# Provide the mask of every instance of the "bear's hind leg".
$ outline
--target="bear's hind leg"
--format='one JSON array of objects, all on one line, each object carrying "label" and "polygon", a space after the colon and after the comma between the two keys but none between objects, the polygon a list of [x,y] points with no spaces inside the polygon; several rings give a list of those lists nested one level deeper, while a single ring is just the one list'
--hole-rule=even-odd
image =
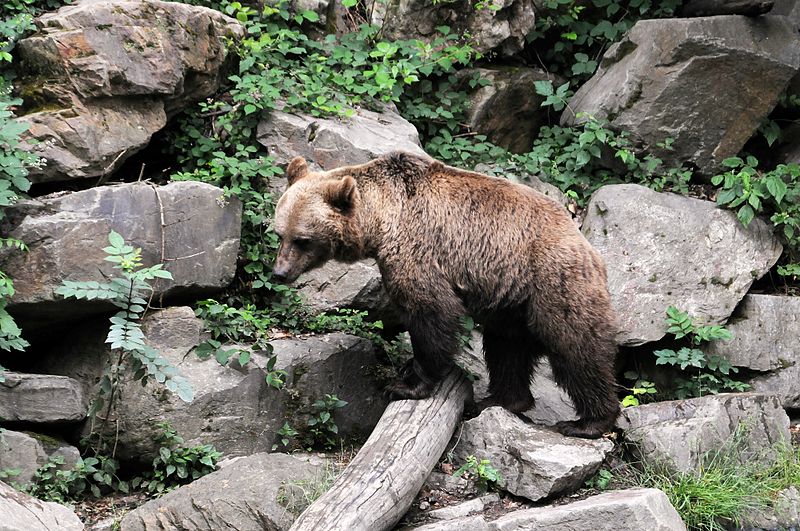
[{"label": "bear's hind leg", "polygon": [[564,421],[555,425],[556,430],[565,435],[588,438],[598,438],[612,428],[620,410],[615,390],[614,363],[616,352],[616,344],[610,339],[593,338],[596,340],[577,345],[572,341],[552,345],[552,352],[549,357],[556,383],[565,390],[574,403],[579,419],[575,421]]},{"label": "bear's hind leg", "polygon": [[535,402],[530,390],[532,374],[538,361],[538,357],[541,351],[527,330],[505,324],[505,327],[484,325],[483,346],[485,359],[490,376],[489,391],[493,401],[514,413],[521,413],[532,408]]}]

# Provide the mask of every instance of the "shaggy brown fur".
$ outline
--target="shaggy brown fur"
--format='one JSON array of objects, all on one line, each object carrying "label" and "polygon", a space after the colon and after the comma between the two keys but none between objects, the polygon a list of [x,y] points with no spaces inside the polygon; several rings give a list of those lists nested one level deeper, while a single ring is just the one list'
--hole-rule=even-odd
[{"label": "shaggy brown fur", "polygon": [[556,426],[563,434],[596,438],[612,426],[620,409],[614,391],[615,319],[606,285],[606,273],[602,258],[586,241],[561,205],[528,187],[447,166],[430,159],[398,151],[365,164],[323,172],[309,172],[304,160],[296,157],[287,168],[289,187],[276,206],[276,232],[283,238],[273,275],[288,282],[331,258],[349,262],[368,256],[377,259],[388,294],[407,311],[414,356],[399,381],[388,389],[394,398],[424,398],[449,368],[457,348],[460,317],[468,313],[483,325],[485,356],[490,375],[490,392],[497,402],[513,412],[522,412],[534,406],[529,384],[538,361],[544,354],[550,359],[555,379],[573,400],[580,419]]}]

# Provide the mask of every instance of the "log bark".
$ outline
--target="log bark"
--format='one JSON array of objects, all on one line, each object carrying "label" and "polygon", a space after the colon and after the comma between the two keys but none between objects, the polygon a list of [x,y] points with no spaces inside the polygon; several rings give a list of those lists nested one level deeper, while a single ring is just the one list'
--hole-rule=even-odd
[{"label": "log bark", "polygon": [[403,400],[390,403],[364,446],[333,484],[330,489],[303,512],[291,527],[289,531],[379,531],[391,529],[406,513],[425,480],[445,450],[462,414],[465,401],[471,393],[471,386],[460,369],[454,368],[439,385],[431,397],[423,400]]}]

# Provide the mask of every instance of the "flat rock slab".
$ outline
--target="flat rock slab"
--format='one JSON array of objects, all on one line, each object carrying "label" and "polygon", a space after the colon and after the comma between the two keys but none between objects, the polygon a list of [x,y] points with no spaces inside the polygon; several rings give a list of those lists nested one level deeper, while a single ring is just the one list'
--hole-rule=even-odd
[{"label": "flat rock slab", "polygon": [[500,501],[499,495],[495,493],[491,493],[454,505],[433,510],[427,513],[427,516],[439,520],[451,520],[457,518],[468,516],[470,513],[483,511],[486,506]]},{"label": "flat rock slab", "polygon": [[64,461],[63,465],[59,466],[60,469],[70,469],[80,460],[80,453],[77,448],[66,443],[49,437],[33,433],[20,432],[4,429],[0,433],[0,470],[15,470],[19,473],[8,480],[23,485],[28,485],[32,480],[37,469],[48,462],[50,457],[61,457]]},{"label": "flat rock slab", "polygon": [[587,530],[604,531],[635,530],[662,531],[685,531],[686,527],[679,515],[664,493],[657,489],[630,489],[604,493],[574,503],[515,511],[489,523],[487,528],[492,531],[533,530],[583,531]]},{"label": "flat rock slab", "polygon": [[88,401],[79,382],[69,377],[49,375],[5,372],[5,381],[0,383],[0,421],[18,421],[36,423],[60,423],[77,422],[87,417]]},{"label": "flat rock slab", "polygon": [[[703,174],[712,175],[718,171],[723,160],[736,155],[775,106],[780,95],[800,66],[800,44],[795,26],[783,17],[760,17],[756,19],[733,15],[682,19],[639,20],[622,39],[607,50],[595,75],[577,91],[562,117],[562,123],[571,124],[586,119],[576,115],[583,113],[609,121],[612,127],[630,132],[635,139],[642,142],[670,166],[693,165]],[[674,140],[671,151],[657,145],[669,138]]]},{"label": "flat rock slab", "polygon": [[293,484],[311,484],[324,481],[324,468],[302,459],[285,454],[260,453],[237,460],[221,469],[145,504],[127,514],[121,522],[121,531],[168,531],[179,529],[186,531],[216,531],[224,529],[235,529],[240,531],[287,530],[294,520],[294,515],[278,502],[282,493]]},{"label": "flat rock slab", "polygon": [[84,525],[72,509],[54,502],[44,502],[16,490],[0,481],[0,515],[2,519],[2,531],[84,531]]},{"label": "flat rock slab", "polygon": [[534,501],[559,493],[571,491],[580,487],[588,477],[595,473],[614,446],[612,442],[604,439],[594,440],[566,437],[553,431],[526,423],[518,417],[502,408],[496,406],[485,409],[479,416],[464,423],[459,443],[453,451],[458,462],[464,462],[469,454],[481,459],[489,459],[492,466],[500,472],[502,478],[498,483],[499,488]]},{"label": "flat rock slab", "polygon": [[790,444],[789,419],[776,396],[751,393],[709,395],[699,398],[661,402],[623,409],[618,424],[624,431],[624,436],[643,462],[682,472],[698,471],[708,453],[723,450],[735,434],[739,439],[734,456],[744,462],[754,459],[769,458],[775,444]]},{"label": "flat rock slab", "polygon": [[620,332],[617,338],[620,344],[630,346],[658,340],[666,334],[666,311],[669,306],[676,306],[705,323],[721,324],[728,318],[754,281],[766,273],[781,255],[782,247],[768,224],[756,217],[747,228],[740,223],[733,212],[717,208],[714,203],[667,193],[659,193],[638,185],[624,184],[601,187],[591,198],[582,230],[587,239],[604,257],[608,273],[608,285],[619,320]]},{"label": "flat rock slab", "polygon": [[135,1],[108,0],[92,2],[80,2],[46,14],[36,20],[37,33],[20,41],[17,46],[22,66],[19,88],[29,106],[43,109],[18,119],[32,125],[27,137],[39,140],[31,149],[46,159],[46,164],[31,171],[30,177],[33,182],[56,181],[107,175],[147,144],[151,135],[165,125],[167,116],[174,114],[187,104],[214,94],[224,76],[228,55],[225,39],[243,35],[243,28],[237,21],[217,11],[203,7],[156,0]]},{"label": "flat rock slab", "polygon": [[162,296],[207,294],[227,286],[235,274],[241,227],[241,203],[234,197],[224,199],[222,190],[212,185],[196,182],[174,182],[161,187],[140,183],[105,186],[72,193],[55,194],[21,202],[6,210],[5,234],[28,243],[29,251],[23,253],[7,250],[0,252],[1,268],[14,280],[15,294],[8,309],[29,324],[48,324],[113,309],[110,304],[66,299],[54,293],[64,280],[105,282],[120,273],[105,258],[104,247],[108,246],[108,236],[111,230],[118,232],[130,245],[142,248],[142,264],[151,265],[165,261],[164,268],[172,273],[173,280],[160,279],[151,283],[155,288],[155,300]]}]

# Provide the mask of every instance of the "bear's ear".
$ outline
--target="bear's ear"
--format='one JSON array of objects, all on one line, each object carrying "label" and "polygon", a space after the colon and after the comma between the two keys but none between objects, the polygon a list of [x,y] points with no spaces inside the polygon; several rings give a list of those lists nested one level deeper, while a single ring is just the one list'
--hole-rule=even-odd
[{"label": "bear's ear", "polygon": [[332,206],[337,209],[345,212],[350,210],[353,206],[357,192],[357,185],[353,177],[348,175],[337,181],[330,184],[325,194],[325,200]]},{"label": "bear's ear", "polygon": [[298,180],[306,176],[308,172],[308,166],[304,158],[299,156],[292,159],[286,169],[286,174],[288,181],[288,186],[293,185]]}]

